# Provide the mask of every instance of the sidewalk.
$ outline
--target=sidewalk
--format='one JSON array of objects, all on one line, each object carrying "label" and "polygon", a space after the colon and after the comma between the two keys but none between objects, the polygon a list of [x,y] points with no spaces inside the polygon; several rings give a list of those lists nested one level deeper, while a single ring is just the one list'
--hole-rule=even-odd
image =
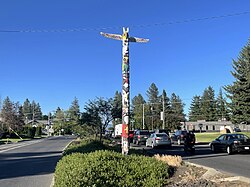
[{"label": "sidewalk", "polygon": [[250,186],[250,178],[245,177],[241,176],[233,176],[232,174],[217,170],[216,169],[201,165],[192,163],[190,162],[185,161],[186,164],[197,167],[203,168],[203,169],[207,170],[203,175],[201,178],[204,179],[211,181],[218,184],[219,183],[228,183],[228,185],[235,185],[244,187],[245,186]]}]

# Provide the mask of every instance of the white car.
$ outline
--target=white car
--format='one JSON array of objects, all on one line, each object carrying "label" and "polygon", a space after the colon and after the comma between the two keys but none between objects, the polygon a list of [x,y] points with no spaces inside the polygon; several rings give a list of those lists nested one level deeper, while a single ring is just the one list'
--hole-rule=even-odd
[{"label": "white car", "polygon": [[151,146],[153,148],[159,146],[166,146],[171,147],[172,143],[171,144],[171,139],[169,137],[166,133],[153,133],[153,135],[152,133],[148,139],[147,139],[146,143],[146,147],[150,147]]}]

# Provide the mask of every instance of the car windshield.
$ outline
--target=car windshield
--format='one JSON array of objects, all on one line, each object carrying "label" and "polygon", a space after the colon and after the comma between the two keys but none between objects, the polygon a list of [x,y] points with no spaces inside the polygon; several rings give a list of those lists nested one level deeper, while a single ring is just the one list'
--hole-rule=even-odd
[{"label": "car windshield", "polygon": [[167,134],[156,134],[157,137],[167,137]]},{"label": "car windshield", "polygon": [[179,130],[180,131],[176,131],[175,134],[175,135],[179,136],[177,135],[186,135],[187,133],[187,131],[183,131]]},{"label": "car windshield", "polygon": [[181,131],[179,130],[175,132],[175,134],[176,136],[181,135]]},{"label": "car windshield", "polygon": [[149,132],[147,131],[142,131],[141,130],[140,135],[149,135]]},{"label": "car windshield", "polygon": [[184,135],[187,135],[187,131],[182,131],[183,136]]},{"label": "car windshield", "polygon": [[249,139],[249,137],[243,134],[239,134],[235,135],[238,139]]}]

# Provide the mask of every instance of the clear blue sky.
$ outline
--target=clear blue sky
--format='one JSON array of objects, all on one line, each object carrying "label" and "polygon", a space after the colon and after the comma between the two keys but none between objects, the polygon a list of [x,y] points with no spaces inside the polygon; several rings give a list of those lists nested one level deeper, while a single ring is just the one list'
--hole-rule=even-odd
[{"label": "clear blue sky", "polygon": [[[197,0],[160,0],[156,1],[134,0],[119,1],[111,0],[67,0],[21,0],[0,0],[0,30],[23,31],[35,31],[33,32],[0,32],[0,62],[1,66],[0,81],[0,93],[2,101],[8,95],[12,101],[23,103],[26,98],[39,102],[44,113],[54,110],[59,106],[64,109],[68,109],[75,96],[79,99],[82,111],[86,102],[96,97],[113,97],[116,90],[120,91],[122,82],[121,73],[121,42],[105,38],[100,35],[100,31],[121,34],[123,25],[130,27],[130,35],[150,39],[150,43],[144,44],[130,43],[131,83],[131,99],[140,92],[147,100],[146,93],[151,83],[155,83],[159,89],[160,93],[165,89],[169,97],[173,92],[179,96],[186,105],[185,112],[187,113],[193,95],[202,95],[205,88],[212,85],[217,95],[220,88],[235,81],[230,73],[232,69],[232,59],[236,59],[242,47],[246,44],[250,34],[250,13],[243,14],[238,16],[227,16],[236,13],[250,12],[250,4],[250,0],[209,0],[205,1]],[[80,32],[67,32],[72,29],[87,29]],[[213,16],[225,16],[218,19],[205,19]],[[186,21],[184,20],[201,19],[200,21]],[[61,32],[51,32],[57,29]],[[66,32],[62,32],[65,28]]]}]

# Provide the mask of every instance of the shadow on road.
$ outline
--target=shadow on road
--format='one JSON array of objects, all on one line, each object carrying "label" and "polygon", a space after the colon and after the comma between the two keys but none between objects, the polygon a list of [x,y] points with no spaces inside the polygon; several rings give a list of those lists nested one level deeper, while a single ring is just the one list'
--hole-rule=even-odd
[{"label": "shadow on road", "polygon": [[0,154],[0,159],[2,163],[2,160],[14,158],[16,158],[15,160],[19,158],[20,157],[26,157],[26,158],[28,157],[49,155],[56,154],[60,154],[63,152],[59,151],[54,151],[50,152],[33,152],[25,153],[27,152],[17,153],[4,153]]},{"label": "shadow on road", "polygon": [[34,175],[38,175],[47,174],[53,173],[55,169],[57,161],[60,159],[61,155],[51,156],[46,156],[39,153],[32,153],[31,156],[26,157],[28,158],[14,159],[10,160],[6,159],[7,160],[1,160],[1,165],[0,163],[1,168],[0,173],[0,180],[3,179],[19,177]]},{"label": "shadow on road", "polygon": [[55,168],[57,163],[61,157],[63,148],[72,140],[76,138],[73,136],[62,136],[60,137],[51,137],[47,138],[40,142],[33,144],[22,146],[15,149],[11,149],[0,153],[0,179],[12,179],[21,177],[32,176],[36,176],[50,174],[54,173]]},{"label": "shadow on road", "polygon": [[53,173],[55,169],[57,161],[61,158],[61,152],[45,152],[23,153],[14,153],[16,154],[7,153],[3,155],[0,156],[0,179],[14,178],[19,177],[35,175],[40,175]]}]

